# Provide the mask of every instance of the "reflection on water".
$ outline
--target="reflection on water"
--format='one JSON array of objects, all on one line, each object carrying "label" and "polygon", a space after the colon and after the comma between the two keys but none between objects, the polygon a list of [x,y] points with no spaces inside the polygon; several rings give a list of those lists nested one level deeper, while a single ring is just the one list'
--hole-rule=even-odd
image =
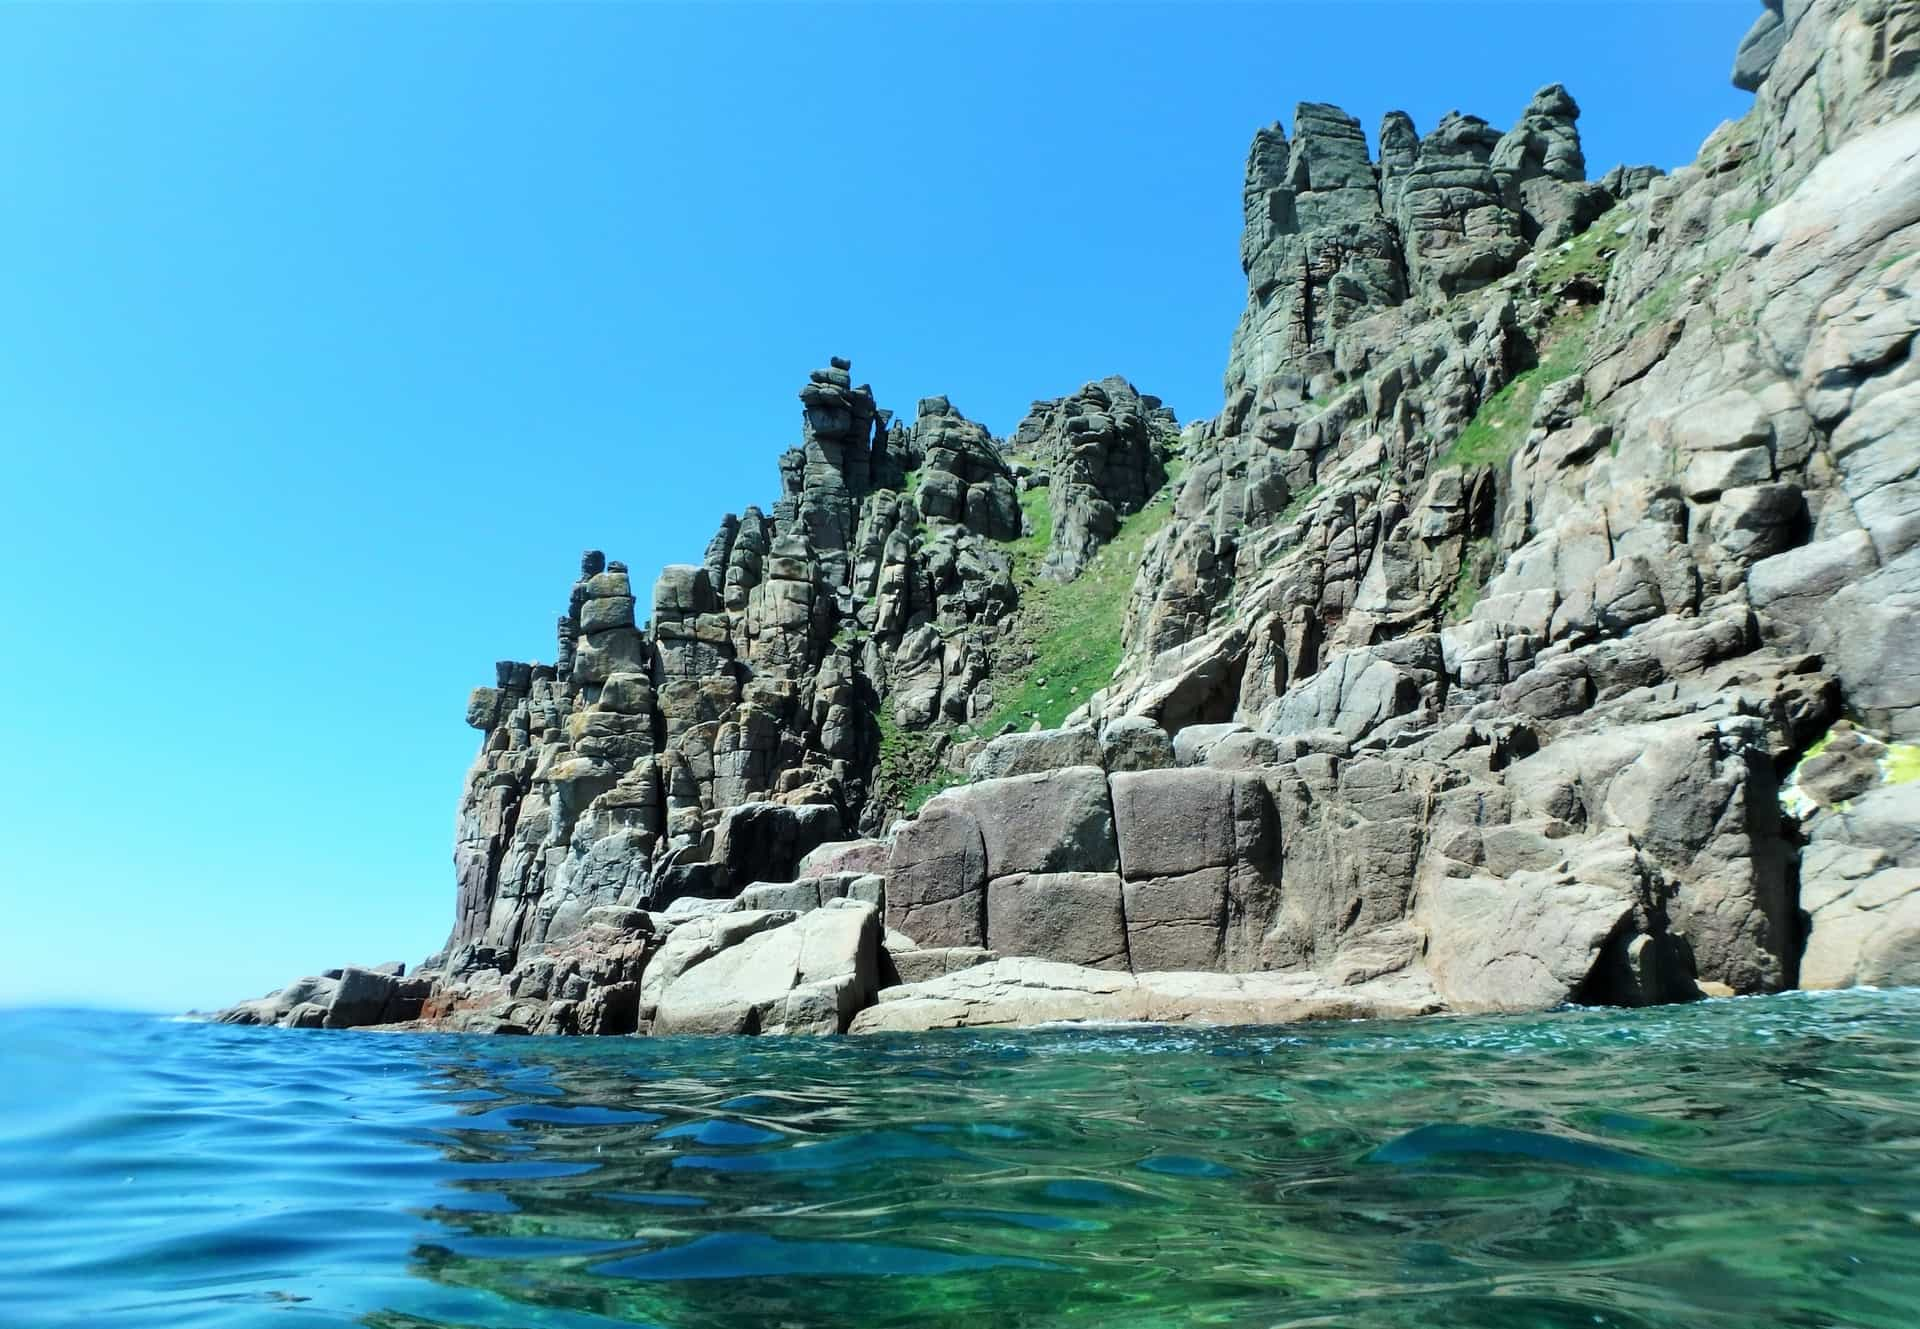
[{"label": "reflection on water", "polygon": [[1920,1324],[1920,992],[1716,1002],[1682,1009],[1248,1031],[1072,1029],[861,1040],[492,1040],[237,1029],[93,1015],[0,1015],[0,1322],[25,1325],[611,1326],[1026,1325],[1898,1327]]}]

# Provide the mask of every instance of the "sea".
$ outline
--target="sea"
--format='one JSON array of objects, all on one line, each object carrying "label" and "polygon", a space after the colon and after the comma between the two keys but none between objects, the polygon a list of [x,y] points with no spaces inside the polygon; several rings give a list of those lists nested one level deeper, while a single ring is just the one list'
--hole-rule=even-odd
[{"label": "sea", "polygon": [[1514,1329],[1913,1329],[1920,1324],[1920,990],[1724,999],[1653,1010],[1572,1009],[1539,1015],[1224,1029],[1106,1024],[853,1038],[555,1039],[235,1028],[144,1015],[34,1010],[0,1012],[0,1326],[419,1329],[878,1326],[1191,1326]]}]

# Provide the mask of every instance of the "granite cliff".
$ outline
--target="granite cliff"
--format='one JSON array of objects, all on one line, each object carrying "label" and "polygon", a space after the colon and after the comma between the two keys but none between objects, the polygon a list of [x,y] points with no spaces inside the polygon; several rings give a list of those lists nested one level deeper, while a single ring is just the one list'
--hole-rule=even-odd
[{"label": "granite cliff", "polygon": [[1673,176],[1629,166],[1589,181],[1573,95],[1549,85],[1507,131],[1455,113],[1424,134],[1399,112],[1379,125],[1376,157],[1358,120],[1320,103],[1254,135],[1243,188],[1247,304],[1230,346],[1222,413],[1181,430],[1162,402],[1113,377],[1035,407],[1004,439],[936,397],[899,419],[837,359],[801,387],[801,444],[779,458],[780,499],[725,518],[699,562],[665,569],[643,607],[626,566],[586,554],[546,663],[502,661],[466,712],[483,739],[457,810],[455,922],[446,949],[414,970],[346,968],[226,1012],[236,1022],[580,1033],[861,1031],[1074,1018],[1258,1020],[1667,1001],[1795,987],[1920,981],[1920,287],[1920,5],[1908,0],[1770,0],[1737,55],[1734,78],[1756,101]]}]

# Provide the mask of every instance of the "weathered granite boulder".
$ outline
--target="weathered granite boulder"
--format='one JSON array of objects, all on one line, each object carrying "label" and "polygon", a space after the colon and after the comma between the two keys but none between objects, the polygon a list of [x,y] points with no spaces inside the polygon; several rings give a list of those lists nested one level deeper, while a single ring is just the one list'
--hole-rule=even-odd
[{"label": "weathered granite boulder", "polygon": [[1451,1008],[1467,1011],[1535,1011],[1582,998],[1605,948],[1632,916],[1637,902],[1614,882],[1575,872],[1518,871],[1502,881],[1485,877],[1443,878],[1422,888],[1415,917],[1427,935],[1427,963],[1436,987]]},{"label": "weathered granite boulder", "polygon": [[1172,740],[1159,724],[1145,716],[1123,715],[1109,722],[1099,731],[1100,765],[1113,772],[1159,769],[1171,766],[1175,763],[1175,751]]},{"label": "weathered granite boulder", "polygon": [[1792,788],[1845,795],[1818,805],[1808,819],[1808,841],[1799,862],[1800,905],[1809,927],[1798,973],[1801,987],[1836,988],[1858,985],[1897,986],[1920,983],[1920,781],[1889,782],[1886,773],[1916,761],[1913,748],[1890,748],[1843,728],[1820,754],[1800,763]]},{"label": "weathered granite boulder", "polygon": [[869,904],[842,900],[789,923],[755,933],[680,973],[660,993],[653,1024],[654,1033],[843,1033],[854,1013],[871,1002],[879,984],[879,927],[877,913]]},{"label": "weathered granite boulder", "polygon": [[640,977],[639,1019],[650,1021],[656,1018],[658,1005],[666,990],[684,973],[759,933],[789,924],[799,916],[789,911],[760,910],[716,913],[684,921],[675,926]]},{"label": "weathered granite boulder", "polygon": [[992,740],[969,762],[968,773],[970,780],[982,781],[1078,766],[1100,766],[1104,764],[1104,751],[1100,740],[1090,727],[1068,727],[1059,729],[1000,735]]},{"label": "weathered granite boulder", "polygon": [[771,803],[747,803],[726,810],[716,826],[710,860],[722,869],[729,883],[791,880],[806,854],[840,834],[842,825],[838,810],[832,806],[814,805],[793,806]]},{"label": "weathered granite boulder", "polygon": [[989,879],[1016,873],[1113,872],[1119,865],[1106,774],[1096,766],[1080,766],[981,782],[947,791],[936,799],[963,806],[979,826],[985,853],[986,874]]}]

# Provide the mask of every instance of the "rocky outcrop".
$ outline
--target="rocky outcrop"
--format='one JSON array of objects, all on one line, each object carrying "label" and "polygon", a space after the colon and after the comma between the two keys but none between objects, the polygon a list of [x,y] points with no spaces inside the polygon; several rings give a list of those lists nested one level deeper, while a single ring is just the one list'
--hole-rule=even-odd
[{"label": "rocky outcrop", "polygon": [[[1243,189],[1247,305],[1232,343],[1221,415],[1177,431],[1165,406],[1115,377],[1039,403],[1004,441],[935,396],[901,424],[836,360],[802,388],[802,444],[781,457],[779,501],[726,517],[700,562],[664,570],[643,609],[625,566],[588,553],[558,625],[554,664],[503,662],[466,711],[484,738],[458,811],[456,923],[447,949],[411,976],[349,969],[233,1009],[233,1022],[335,1027],[392,1022],[519,1032],[862,1032],[1073,1019],[1268,1020],[1519,1010],[1920,979],[1920,458],[1912,348],[1920,320],[1920,20],[1899,0],[1771,2],[1736,57],[1755,106],[1673,176],[1625,166],[1589,182],[1573,96],[1550,84],[1507,131],[1455,113],[1423,135],[1399,112],[1382,123],[1377,161],[1352,116],[1311,102],[1254,138]],[[1021,732],[993,694],[1025,666],[1049,597],[1083,593],[1123,532],[1144,551],[1125,611],[1119,669],[1060,726]]]},{"label": "rocky outcrop", "polygon": [[[1646,181],[1646,174],[1621,172],[1589,184],[1577,129],[1579,108],[1565,88],[1556,83],[1536,93],[1520,123],[1504,134],[1478,117],[1452,112],[1423,138],[1406,112],[1392,111],[1379,126],[1380,158],[1373,162],[1360,123],[1337,107],[1305,102],[1296,108],[1292,141],[1277,123],[1257,133],[1247,162],[1241,259],[1248,278],[1248,304],[1234,337],[1226,378],[1229,419],[1246,411],[1234,398],[1248,392],[1254,401],[1319,399],[1337,380],[1338,345],[1348,327],[1412,299],[1432,310],[1513,271],[1537,241],[1560,244]],[[1384,347],[1391,340],[1376,333],[1359,338]]]},{"label": "rocky outcrop", "polygon": [[968,968],[946,977],[882,990],[879,1002],[856,1015],[850,1030],[855,1033],[914,1032],[936,1029],[993,1027],[1063,1021],[1143,1021],[1209,1024],[1271,1024],[1378,1017],[1399,1018],[1431,1013],[1443,1007],[1432,991],[1412,981],[1386,981],[1345,988],[1328,988],[1310,975],[1290,973],[1231,974],[1195,973],[1132,975],[1044,960],[1004,959]]},{"label": "rocky outcrop", "polygon": [[1122,517],[1139,511],[1164,486],[1171,438],[1179,433],[1173,414],[1156,397],[1140,395],[1127,380],[1117,377],[1086,385],[1070,397],[1036,403],[1010,439],[1010,447],[1031,465],[1033,482],[1044,481],[1048,491],[1050,535],[1043,573],[1061,580],[1070,580],[1083,571],[1095,553],[1116,534]]}]

